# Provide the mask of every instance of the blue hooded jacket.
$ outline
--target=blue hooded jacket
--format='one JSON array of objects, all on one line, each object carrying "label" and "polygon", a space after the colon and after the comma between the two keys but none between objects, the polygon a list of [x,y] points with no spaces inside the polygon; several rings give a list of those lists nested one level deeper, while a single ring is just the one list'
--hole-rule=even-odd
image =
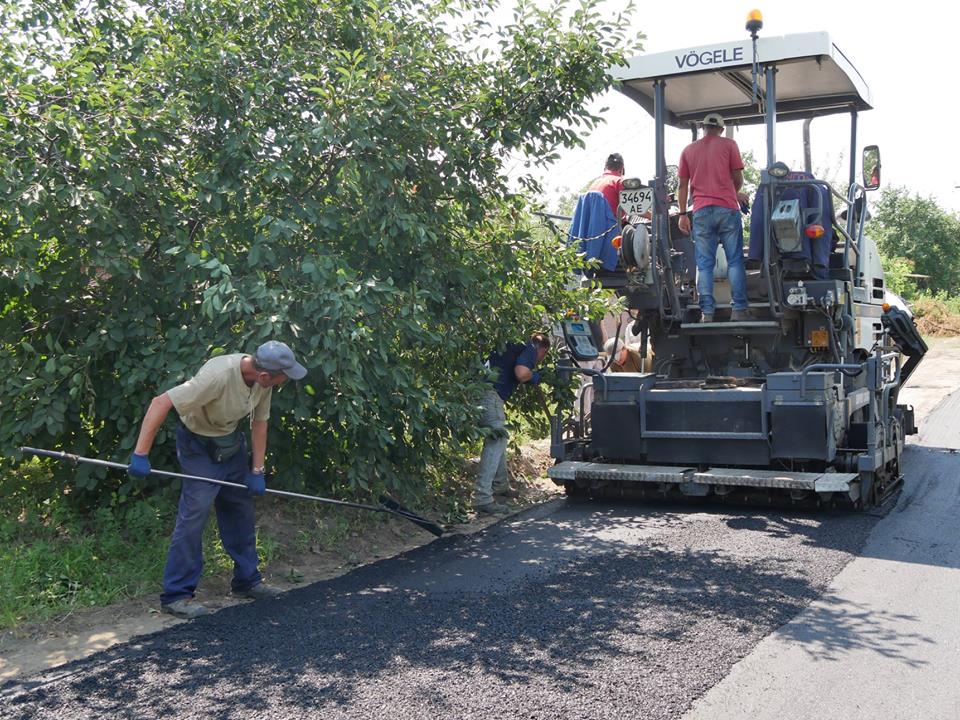
[{"label": "blue hooded jacket", "polygon": [[620,225],[604,195],[598,191],[590,191],[580,196],[571,223],[569,234],[569,243],[578,242],[579,251],[585,254],[588,259],[599,258],[602,268],[609,271],[616,268],[618,261],[618,250],[612,245],[612,241],[620,232]]}]

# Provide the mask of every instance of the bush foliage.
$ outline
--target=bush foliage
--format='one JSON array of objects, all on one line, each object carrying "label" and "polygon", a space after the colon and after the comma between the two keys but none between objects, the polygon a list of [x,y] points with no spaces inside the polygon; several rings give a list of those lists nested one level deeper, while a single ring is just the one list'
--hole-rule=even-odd
[{"label": "bush foliage", "polygon": [[[0,72],[0,238],[2,314],[0,449],[5,455],[25,444],[125,460],[150,397],[186,379],[211,355],[251,350],[268,337],[288,341],[310,369],[304,382],[286,385],[275,397],[269,450],[273,466],[288,486],[306,480],[331,488],[414,487],[413,474],[459,443],[473,438],[483,357],[490,348],[531,331],[568,309],[597,314],[606,298],[596,290],[568,290],[573,252],[531,232],[527,204],[506,179],[505,163],[515,152],[549,163],[558,148],[579,143],[578,132],[597,123],[584,102],[611,85],[605,69],[630,48],[625,18],[602,18],[591,1],[541,10],[521,2],[509,24],[494,31],[483,21],[490,9],[448,0],[154,0],[133,4],[121,0],[4,2]],[[111,493],[118,484],[86,466],[68,472],[79,490]],[[170,424],[159,437],[153,465],[172,467]]]}]

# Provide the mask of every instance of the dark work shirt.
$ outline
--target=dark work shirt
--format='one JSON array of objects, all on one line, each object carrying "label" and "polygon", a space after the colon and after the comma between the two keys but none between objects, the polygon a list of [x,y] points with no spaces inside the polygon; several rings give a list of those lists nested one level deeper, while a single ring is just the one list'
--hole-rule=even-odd
[{"label": "dark work shirt", "polygon": [[532,343],[525,344],[509,343],[503,353],[491,353],[487,361],[490,368],[497,373],[497,378],[493,383],[495,389],[499,396],[506,402],[512,394],[518,383],[514,371],[516,365],[522,365],[533,371],[537,361],[537,351]]}]

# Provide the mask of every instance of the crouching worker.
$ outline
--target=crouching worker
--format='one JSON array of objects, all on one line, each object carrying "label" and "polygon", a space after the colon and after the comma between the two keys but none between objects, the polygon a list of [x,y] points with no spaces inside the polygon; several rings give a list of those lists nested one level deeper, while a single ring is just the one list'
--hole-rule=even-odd
[{"label": "crouching worker", "polygon": [[624,338],[618,339],[615,337],[607,340],[605,344],[604,350],[608,357],[612,356],[616,346],[616,355],[612,357],[610,362],[609,371],[614,372],[624,372],[639,373],[644,372],[644,362],[639,350],[627,344]]},{"label": "crouching worker", "polygon": [[[182,479],[181,496],[163,578],[161,611],[189,620],[207,613],[207,608],[193,600],[203,569],[202,534],[212,505],[215,509],[223,547],[234,561],[233,595],[255,599],[277,596],[282,591],[264,584],[258,567],[253,496],[265,493],[264,463],[272,389],[289,379],[300,380],[307,370],[297,362],[291,349],[280,341],[262,343],[255,355],[239,354],[221,355],[206,362],[193,378],[154,398],[143,420],[138,440],[127,470],[131,475],[142,478],[150,473],[149,453],[156,435],[172,407],[179,417],[176,435],[176,448],[179,464],[185,474],[246,485],[246,491],[200,481]],[[248,463],[246,436],[237,424],[249,414],[251,422],[252,460]]]},{"label": "crouching worker", "polygon": [[510,397],[519,383],[539,384],[541,374],[535,368],[544,358],[550,346],[548,338],[540,333],[536,333],[527,344],[510,343],[503,353],[491,353],[486,362],[495,375],[492,386],[486,393],[482,401],[483,410],[480,425],[491,431],[484,441],[476,481],[474,505],[478,513],[493,514],[508,512],[506,505],[496,503],[493,496],[518,497],[518,492],[510,487],[506,463],[506,454],[509,438],[506,423],[504,404]]}]

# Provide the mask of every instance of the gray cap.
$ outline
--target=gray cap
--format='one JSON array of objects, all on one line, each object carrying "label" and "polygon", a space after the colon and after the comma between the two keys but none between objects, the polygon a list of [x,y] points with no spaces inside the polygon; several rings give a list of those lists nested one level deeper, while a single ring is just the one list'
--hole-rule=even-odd
[{"label": "gray cap", "polygon": [[723,129],[725,125],[723,117],[717,113],[709,113],[704,118],[702,124],[705,127],[717,127]]},{"label": "gray cap", "polygon": [[258,365],[267,370],[274,372],[282,372],[289,378],[293,380],[299,380],[306,376],[307,369],[297,362],[291,348],[283,342],[271,340],[264,343],[257,349],[255,357]]}]

